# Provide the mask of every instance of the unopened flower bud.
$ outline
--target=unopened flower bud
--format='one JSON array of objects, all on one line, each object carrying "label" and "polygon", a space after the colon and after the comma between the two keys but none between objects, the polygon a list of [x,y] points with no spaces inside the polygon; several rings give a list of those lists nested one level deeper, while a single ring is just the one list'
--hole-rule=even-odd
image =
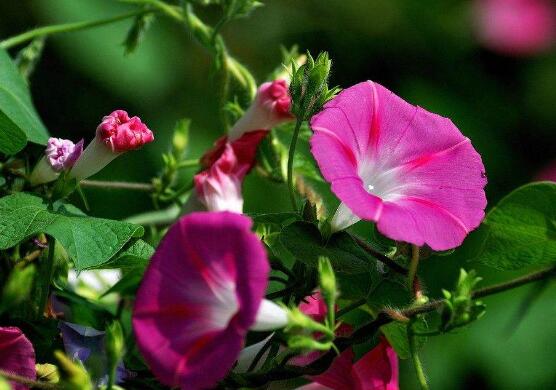
[{"label": "unopened flower bud", "polygon": [[122,110],[116,110],[109,115],[104,117],[101,123],[97,128],[96,135],[77,162],[71,172],[71,177],[81,180],[91,176],[98,172],[119,155],[124,152],[137,149],[154,140],[154,136],[151,130],[136,116],[130,118],[127,112]]},{"label": "unopened flower bud", "polygon": [[227,143],[223,153],[216,163],[208,169],[196,175],[194,179],[197,195],[202,204],[210,211],[231,211],[241,213],[243,209],[243,198],[241,192],[242,179],[249,167],[246,165],[240,166],[231,144]]},{"label": "unopened flower bud", "polygon": [[39,161],[31,174],[30,181],[32,185],[36,185],[45,183],[56,180],[60,172],[72,168],[83,152],[83,139],[75,145],[72,141],[58,138],[50,138],[47,143],[44,156]]},{"label": "unopened flower bud", "polygon": [[253,102],[244,114],[232,128],[229,133],[230,142],[238,139],[247,132],[262,129],[269,130],[279,124],[294,119],[290,112],[291,104],[291,99],[288,92],[288,83],[283,79],[278,79],[271,82],[266,82],[260,86]]}]

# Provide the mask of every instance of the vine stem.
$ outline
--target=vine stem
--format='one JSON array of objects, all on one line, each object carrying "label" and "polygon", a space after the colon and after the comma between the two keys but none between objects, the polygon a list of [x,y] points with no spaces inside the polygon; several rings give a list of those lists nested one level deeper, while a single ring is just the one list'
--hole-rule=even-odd
[{"label": "vine stem", "polygon": [[429,390],[429,388],[423,366],[418,353],[416,343],[416,337],[412,330],[411,325],[408,329],[408,338],[410,353],[416,373],[417,377],[421,390]]},{"label": "vine stem", "polygon": [[43,278],[40,278],[41,281],[38,299],[38,307],[37,318],[42,316],[48,301],[50,287],[52,280],[54,272],[54,258],[56,241],[52,236],[47,238],[48,251],[45,264],[44,262]]},{"label": "vine stem", "polygon": [[354,234],[350,233],[350,235],[360,247],[381,262],[387,266],[392,270],[402,275],[407,276],[408,274],[408,270],[387,256],[374,249],[374,248],[360,237]]},{"label": "vine stem", "polygon": [[420,251],[419,247],[416,245],[412,244],[411,246],[412,250],[412,254],[408,274],[408,288],[411,294],[413,294],[414,290],[414,286],[415,278],[417,271],[419,263]]},{"label": "vine stem", "polygon": [[295,189],[293,181],[293,165],[296,146],[302,122],[302,120],[298,119],[295,126],[290,146],[288,155],[287,170],[287,182],[289,191],[290,199],[294,211],[298,211],[297,205],[295,197]]},{"label": "vine stem", "polygon": [[87,180],[83,180],[79,183],[82,187],[97,188],[109,189],[120,190],[127,190],[147,192],[151,192],[155,189],[151,184],[147,183],[122,182],[120,181],[107,181]]},{"label": "vine stem", "polygon": [[104,19],[89,21],[60,24],[40,27],[20,34],[6,39],[0,42],[0,48],[4,49],[8,49],[38,37],[42,37],[60,33],[82,30],[109,24],[154,11],[140,10]]},{"label": "vine stem", "polygon": [[0,369],[0,376],[8,380],[16,382],[22,384],[31,388],[46,389],[62,389],[62,387],[58,385],[52,383],[48,383],[37,381],[18,375],[8,372],[4,370]]},{"label": "vine stem", "polygon": [[[317,375],[323,372],[329,367],[333,360],[338,354],[334,351],[330,351],[309,365],[305,367],[290,366],[278,367],[269,371],[260,373],[249,373],[240,375],[243,386],[247,383],[257,386],[262,386],[270,381],[279,380],[284,380],[306,375]],[[488,296],[509,290],[537,281],[554,277],[556,276],[556,265],[549,268],[539,271],[514,279],[477,290],[472,293],[472,298],[476,299]],[[370,339],[383,326],[396,320],[384,311],[379,313],[375,319],[355,330],[350,337],[340,337],[335,340],[335,344],[341,352],[352,345],[362,343]],[[400,317],[409,319],[419,314],[431,312],[438,309],[444,304],[444,300],[435,300],[426,304],[415,306],[397,311]]]}]

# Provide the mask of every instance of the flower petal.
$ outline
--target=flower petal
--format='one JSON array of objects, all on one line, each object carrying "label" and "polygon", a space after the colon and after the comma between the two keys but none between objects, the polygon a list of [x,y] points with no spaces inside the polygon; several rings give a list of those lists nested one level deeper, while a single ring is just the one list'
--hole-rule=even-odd
[{"label": "flower petal", "polygon": [[[21,376],[34,380],[36,379],[35,360],[35,353],[32,345],[18,327],[0,327],[0,369]],[[12,388],[15,390],[24,390],[29,387],[11,381]]]},{"label": "flower petal", "polygon": [[140,350],[152,370],[162,382],[168,385],[194,389],[211,387],[231,369],[241,349],[245,335],[254,321],[266,288],[269,266],[262,244],[250,230],[252,222],[249,218],[234,213],[222,212],[191,213],[181,219],[170,229],[153,256],[138,292],[133,315],[133,324]]}]

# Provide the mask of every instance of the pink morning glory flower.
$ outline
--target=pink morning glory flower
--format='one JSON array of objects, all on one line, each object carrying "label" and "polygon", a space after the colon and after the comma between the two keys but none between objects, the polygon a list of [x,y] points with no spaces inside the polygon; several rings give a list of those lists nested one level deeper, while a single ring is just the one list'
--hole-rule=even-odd
[{"label": "pink morning glory flower", "polygon": [[259,88],[253,102],[244,114],[232,128],[229,133],[229,139],[233,141],[238,139],[247,132],[264,129],[269,130],[281,123],[286,122],[294,118],[290,112],[291,104],[291,100],[288,90],[288,82],[283,79],[278,79],[271,82],[263,83]]},{"label": "pink morning glory flower", "polygon": [[389,238],[421,246],[426,244],[434,250],[445,250],[459,246],[468,233],[479,225],[483,218],[486,201],[484,190],[487,181],[484,167],[479,154],[450,120],[408,103],[381,85],[371,81],[366,81],[346,89],[325,105],[323,110],[312,118],[311,125],[314,133],[310,141],[312,152],[325,179],[331,183],[332,192],[342,201],[332,221],[333,230],[341,230],[362,219],[375,222],[380,232]]},{"label": "pink morning glory flower", "polygon": [[75,163],[81,155],[83,151],[83,139],[76,144],[69,140],[57,138],[49,138],[44,155],[38,162],[31,175],[30,180],[33,185],[43,184],[54,180],[58,177],[60,172],[72,168]]},{"label": "pink morning glory flower", "polygon": [[[35,360],[35,353],[32,345],[18,327],[0,327],[0,369],[7,372],[34,380],[36,379]],[[11,382],[13,390],[24,390],[29,387],[15,382]]]},{"label": "pink morning glory flower", "polygon": [[382,339],[380,343],[373,349],[356,362],[354,364],[354,353],[352,349],[348,349],[341,353],[332,363],[328,370],[322,374],[317,376],[311,377],[312,383],[297,389],[301,390],[399,390],[399,374],[398,359],[395,352],[385,339]]},{"label": "pink morning glory flower", "polygon": [[262,244],[251,230],[252,221],[243,215],[226,212],[196,212],[183,217],[171,227],[153,256],[138,291],[133,313],[133,326],[140,351],[151,369],[163,384],[194,390],[211,388],[230,371],[240,352],[248,330],[269,330],[287,325],[287,313],[275,304],[264,299],[269,271],[269,263]]},{"label": "pink morning glory flower", "polygon": [[95,138],[87,147],[80,158],[79,158],[71,172],[71,177],[81,180],[91,176],[97,173],[119,155],[127,151],[135,150],[150,142],[154,141],[154,136],[151,130],[136,116],[130,118],[127,112],[123,110],[116,110],[107,116],[103,117],[101,124],[97,128]]},{"label": "pink morning glory flower", "polygon": [[243,209],[243,200],[241,189],[244,177],[251,169],[255,162],[257,147],[267,132],[259,130],[246,133],[233,142],[228,142],[226,137],[219,139],[213,148],[201,158],[201,163],[206,169],[195,175],[194,180],[197,198],[208,211],[230,211],[241,213]]},{"label": "pink morning glory flower", "polygon": [[477,36],[485,46],[495,51],[505,54],[519,56],[533,55],[550,49],[556,41],[556,7],[553,0],[476,0],[474,4],[474,17]]}]

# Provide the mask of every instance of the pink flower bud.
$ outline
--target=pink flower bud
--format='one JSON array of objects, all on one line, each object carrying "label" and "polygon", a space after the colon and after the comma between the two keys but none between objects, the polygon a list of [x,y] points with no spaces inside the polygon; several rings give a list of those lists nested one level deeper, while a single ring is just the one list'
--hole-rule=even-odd
[{"label": "pink flower bud", "polygon": [[197,195],[202,204],[210,211],[231,211],[241,213],[243,209],[243,200],[241,192],[242,179],[249,167],[248,165],[239,163],[230,143],[225,145],[224,152],[212,167],[196,175],[194,179]]},{"label": "pink flower bud", "polygon": [[154,135],[140,119],[136,116],[130,118],[127,112],[122,110],[116,110],[109,115],[104,117],[100,125],[97,127],[96,136],[93,140],[87,147],[75,165],[70,174],[74,178],[81,180],[91,176],[97,173],[119,155],[124,152],[137,149],[146,144],[154,141]]},{"label": "pink flower bud", "polygon": [[71,168],[82,154],[83,150],[83,139],[76,144],[75,145],[72,141],[58,138],[50,138],[47,143],[44,156],[39,161],[33,170],[30,179],[31,185],[37,185],[56,180],[60,172]]},{"label": "pink flower bud", "polygon": [[229,139],[233,141],[240,138],[245,133],[251,131],[264,129],[269,130],[279,124],[294,119],[293,115],[290,113],[291,103],[291,99],[288,92],[288,83],[282,79],[271,81],[261,85],[253,102],[244,114],[232,128],[229,133]]},{"label": "pink flower bud", "polygon": [[123,152],[140,148],[144,144],[152,142],[154,138],[152,131],[148,129],[146,125],[136,116],[130,118],[127,112],[123,110],[116,110],[109,115],[104,117],[101,123],[97,128],[97,134],[106,145],[110,147],[113,152]]},{"label": "pink flower bud", "polygon": [[66,169],[71,168],[78,159],[83,151],[83,139],[76,144],[75,145],[72,141],[58,138],[49,138],[45,151],[45,155],[48,162],[54,171],[59,172]]}]

